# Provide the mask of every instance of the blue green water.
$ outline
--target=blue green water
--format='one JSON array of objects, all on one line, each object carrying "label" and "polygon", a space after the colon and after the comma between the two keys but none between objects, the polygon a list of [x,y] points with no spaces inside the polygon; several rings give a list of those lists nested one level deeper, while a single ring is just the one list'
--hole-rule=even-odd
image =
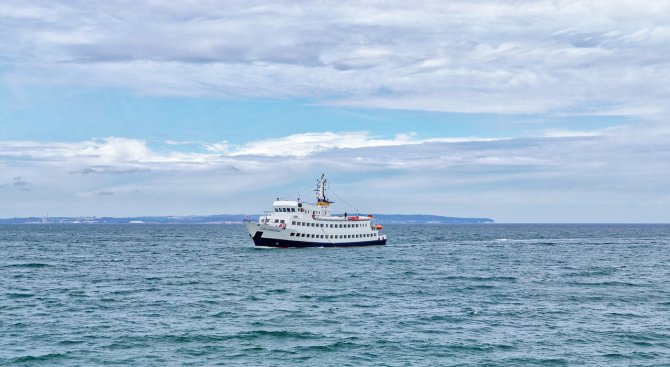
[{"label": "blue green water", "polygon": [[385,247],[330,249],[256,249],[241,225],[25,225],[0,226],[0,366],[191,366],[230,365],[255,366],[484,366],[670,366],[670,225],[390,225],[384,228],[390,239]]}]

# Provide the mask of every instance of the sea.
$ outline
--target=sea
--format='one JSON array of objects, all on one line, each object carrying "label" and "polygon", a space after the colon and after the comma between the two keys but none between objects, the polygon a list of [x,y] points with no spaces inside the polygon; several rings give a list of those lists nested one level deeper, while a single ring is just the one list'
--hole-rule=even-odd
[{"label": "sea", "polygon": [[387,225],[384,229],[389,238],[387,246],[343,248],[273,249],[255,247],[242,225],[52,225],[0,225],[0,366],[670,366],[670,225],[610,224],[595,225],[579,224]]}]

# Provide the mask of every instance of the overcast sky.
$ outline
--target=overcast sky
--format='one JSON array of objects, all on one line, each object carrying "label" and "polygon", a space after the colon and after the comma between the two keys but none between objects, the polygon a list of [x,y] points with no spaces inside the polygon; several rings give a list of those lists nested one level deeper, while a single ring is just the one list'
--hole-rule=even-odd
[{"label": "overcast sky", "polygon": [[375,213],[422,213],[455,216],[491,217],[499,222],[670,222],[670,1],[589,0],[515,1],[476,0],[411,3],[406,1],[331,2],[189,1],[6,1],[0,5],[0,216],[102,216],[173,215],[263,212],[275,197],[311,199],[309,191],[322,171],[331,181],[338,210]]}]

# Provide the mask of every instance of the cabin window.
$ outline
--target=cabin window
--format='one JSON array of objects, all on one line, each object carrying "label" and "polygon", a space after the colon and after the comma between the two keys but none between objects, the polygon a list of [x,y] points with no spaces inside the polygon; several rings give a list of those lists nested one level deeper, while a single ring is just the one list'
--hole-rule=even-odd
[{"label": "cabin window", "polygon": [[295,233],[290,233],[290,236],[295,236]]},{"label": "cabin window", "polygon": [[274,223],[278,223],[278,219],[276,219],[275,218]]},{"label": "cabin window", "polygon": [[320,227],[324,227],[324,224],[320,224]]},{"label": "cabin window", "polygon": [[291,212],[295,212],[295,208],[291,208]]},{"label": "cabin window", "polygon": [[285,222],[285,220],[280,220],[280,223],[284,224]]},{"label": "cabin window", "polygon": [[292,221],[292,225],[296,225],[296,222],[294,221]]},{"label": "cabin window", "polygon": [[301,233],[301,237],[305,237],[305,236],[304,232],[302,235]]}]

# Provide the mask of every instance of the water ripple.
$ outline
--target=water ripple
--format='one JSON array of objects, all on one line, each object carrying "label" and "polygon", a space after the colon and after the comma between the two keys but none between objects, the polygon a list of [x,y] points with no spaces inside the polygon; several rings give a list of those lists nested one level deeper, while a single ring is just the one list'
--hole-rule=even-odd
[{"label": "water ripple", "polygon": [[295,365],[360,366],[368,365],[399,366],[629,366],[670,366],[670,225],[388,225],[389,246],[368,248],[283,250],[254,248],[241,225],[191,225],[25,226],[0,226],[0,366],[225,365],[258,366]]}]

